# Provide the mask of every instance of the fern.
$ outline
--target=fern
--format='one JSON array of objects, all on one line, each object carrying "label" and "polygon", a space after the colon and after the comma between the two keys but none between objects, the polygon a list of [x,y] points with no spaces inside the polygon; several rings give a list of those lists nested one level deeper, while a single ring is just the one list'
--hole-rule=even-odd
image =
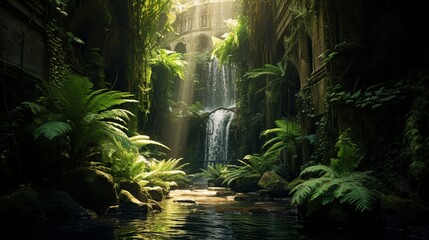
[{"label": "fern", "polygon": [[34,116],[33,127],[32,131],[35,138],[46,137],[51,140],[59,136],[63,136],[67,137],[70,151],[70,158],[73,165],[79,164],[82,161],[90,154],[91,147],[98,146],[106,139],[113,140],[114,136],[126,137],[125,131],[127,130],[126,123],[133,114],[129,111],[118,107],[120,105],[126,103],[133,103],[138,101],[131,99],[132,94],[126,92],[114,91],[106,89],[93,90],[93,84],[86,78],[75,75],[71,75],[59,85],[47,84],[46,82],[42,83],[42,89],[44,96],[40,99],[40,103],[28,102],[22,104],[27,107],[33,112]]},{"label": "fern", "polygon": [[38,137],[43,136],[51,140],[56,137],[59,136],[63,135],[72,130],[72,127],[67,123],[59,121],[50,121],[44,123],[37,128],[33,131],[35,138],[40,138]]},{"label": "fern", "polygon": [[371,211],[380,194],[374,189],[370,189],[366,185],[377,180],[370,175],[370,172],[358,172],[354,171],[358,160],[360,159],[357,155],[358,151],[357,147],[348,137],[349,131],[345,131],[340,136],[336,146],[339,148],[338,155],[339,159],[332,159],[330,166],[322,165],[318,165],[310,166],[302,170],[298,178],[291,182],[289,186],[291,189],[290,193],[293,194],[292,199],[292,204],[299,205],[308,205],[310,211],[317,209],[319,205],[331,204],[334,200],[338,200],[342,204],[346,204],[354,207],[354,210],[358,212]]}]

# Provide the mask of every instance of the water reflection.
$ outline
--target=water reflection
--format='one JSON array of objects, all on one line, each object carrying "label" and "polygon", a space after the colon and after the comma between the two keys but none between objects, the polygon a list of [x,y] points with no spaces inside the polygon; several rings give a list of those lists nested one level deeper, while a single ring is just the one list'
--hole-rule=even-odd
[{"label": "water reflection", "polygon": [[[348,236],[341,232],[323,232],[311,233],[302,230],[302,226],[296,217],[290,214],[291,206],[286,202],[235,202],[232,198],[215,196],[215,192],[205,191],[182,191],[173,194],[173,199],[164,200],[162,204],[163,212],[141,217],[130,217],[108,218],[101,217],[95,221],[84,222],[62,225],[46,225],[35,229],[34,234],[30,239],[57,240],[61,239],[98,240],[159,239],[185,239],[212,240],[241,239],[250,240],[254,239],[311,240],[318,240],[365,239],[354,236]],[[380,239],[402,239],[394,236],[378,236],[373,233],[367,233],[370,237]],[[192,199],[196,204],[176,202],[180,198],[187,202]]]},{"label": "water reflection", "polygon": [[[271,206],[260,204],[255,207],[255,203],[240,203],[229,201],[219,203],[213,196],[206,196],[206,202],[198,204],[180,203],[176,202],[171,199],[165,200],[162,204],[164,211],[161,213],[149,215],[146,219],[120,220],[113,225],[114,231],[114,239],[215,239],[297,239],[295,240],[305,239],[300,233],[301,227],[296,218],[285,214],[279,211],[274,212],[264,211],[250,212],[249,209],[264,209],[265,207],[272,208]],[[211,201],[218,202],[212,206]],[[202,199],[201,193],[198,199]],[[287,207],[283,202],[283,207]]]}]

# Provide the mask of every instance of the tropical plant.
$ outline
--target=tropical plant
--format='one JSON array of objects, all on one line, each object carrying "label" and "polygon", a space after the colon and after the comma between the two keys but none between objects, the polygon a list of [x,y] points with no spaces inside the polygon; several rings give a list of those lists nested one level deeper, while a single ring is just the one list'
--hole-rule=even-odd
[{"label": "tropical plant", "polygon": [[136,182],[142,187],[153,187],[158,186],[168,191],[171,186],[177,185],[177,181],[187,181],[186,173],[181,169],[188,164],[179,164],[181,159],[158,160],[154,157],[161,155],[156,148],[169,149],[167,146],[157,141],[149,139],[149,136],[138,134],[129,138],[118,137],[113,141],[107,141],[102,144],[102,166],[98,166],[99,169],[108,172],[116,179],[125,178]]},{"label": "tropical plant", "polygon": [[263,154],[266,159],[278,160],[283,152],[286,150],[285,155],[290,158],[296,155],[297,145],[298,147],[299,138],[301,135],[300,126],[297,122],[285,119],[280,119],[275,121],[276,128],[267,129],[261,133],[261,136],[268,136],[273,134],[275,135],[263,144],[262,149],[266,149]]},{"label": "tropical plant", "polygon": [[228,173],[229,169],[228,165],[221,164],[217,164],[213,166],[210,165],[206,167],[208,168],[202,169],[200,169],[200,172],[190,175],[193,177],[199,178],[199,177],[207,179],[210,184],[210,182],[212,183],[216,186],[221,186],[223,185],[224,175]]},{"label": "tropical plant", "polygon": [[183,54],[172,51],[165,49],[159,49],[157,50],[156,50],[152,57],[151,62],[152,68],[157,67],[162,68],[162,70],[167,72],[170,76],[170,79],[175,76],[183,80],[185,79],[186,62],[184,58]]},{"label": "tropical plant", "polygon": [[135,176],[134,180],[138,182],[141,186],[146,187],[154,187],[158,186],[164,189],[168,192],[172,186],[177,186],[177,182],[188,182],[186,172],[182,169],[189,163],[180,164],[182,158],[170,158],[162,160],[151,159],[147,164],[147,171],[142,172],[136,176]]},{"label": "tropical plant", "polygon": [[[129,10],[127,18],[129,22],[125,27],[128,27],[127,32],[129,39],[130,49],[133,53],[130,60],[132,62],[131,69],[130,84],[131,92],[135,93],[136,97],[139,101],[139,111],[143,113],[145,121],[152,104],[150,97],[151,85],[151,70],[150,65],[153,51],[159,46],[164,34],[173,31],[172,24],[175,20],[175,11],[173,7],[177,0],[131,0],[127,1]],[[135,113],[138,111],[135,108]]]},{"label": "tropical plant", "polygon": [[227,170],[222,176],[224,179],[222,184],[232,185],[240,181],[241,179],[254,177],[255,178],[261,177],[264,172],[270,170],[273,164],[266,162],[262,155],[258,154],[251,155],[246,155],[242,160],[238,160],[241,165],[229,165]]},{"label": "tropical plant", "polygon": [[151,129],[145,129],[145,131],[150,133],[153,136],[158,136],[163,123],[160,119],[169,119],[170,110],[175,102],[174,99],[175,93],[175,89],[178,79],[185,80],[186,61],[183,58],[183,54],[163,49],[159,49],[153,52],[151,62],[151,69],[152,73],[151,78],[151,84],[150,99],[151,103],[150,112],[148,116],[148,122],[147,126],[151,126]]},{"label": "tropical plant", "polygon": [[266,136],[268,139],[261,148],[262,154],[256,154],[246,155],[242,160],[238,160],[241,165],[238,166],[234,165],[229,165],[228,171],[225,171],[222,175],[223,179],[223,183],[229,185],[246,177],[252,176],[253,177],[260,177],[267,171],[273,170],[281,161],[281,155],[283,151],[291,158],[295,155],[300,132],[299,124],[293,121],[283,119],[275,120],[276,128],[268,129],[262,132],[260,136]]},{"label": "tropical plant", "polygon": [[403,156],[409,157],[411,161],[410,166],[410,173],[417,182],[417,193],[422,195],[426,192],[425,187],[425,182],[429,173],[429,135],[427,130],[429,126],[427,119],[429,119],[429,114],[427,110],[429,107],[429,87],[428,82],[429,76],[429,72],[423,71],[417,75],[418,80],[413,82],[412,93],[414,97],[412,108],[406,116],[404,129],[403,132],[403,141],[404,147],[403,152]]},{"label": "tropical plant", "polygon": [[30,128],[33,134],[36,139],[42,137],[52,140],[59,137],[64,137],[60,140],[66,141],[68,146],[66,150],[70,163],[69,167],[73,167],[78,165],[88,157],[93,149],[99,146],[101,142],[107,139],[112,139],[116,136],[126,137],[125,131],[127,130],[126,123],[133,114],[127,110],[122,108],[117,107],[123,104],[136,102],[130,93],[106,89],[92,90],[93,85],[87,78],[75,75],[68,75],[70,76],[58,85],[42,83],[42,97],[36,102],[23,102],[23,105],[29,108],[34,115],[34,120]]},{"label": "tropical plant", "polygon": [[331,160],[330,165],[315,165],[305,168],[296,179],[289,184],[291,194],[293,194],[291,203],[295,205],[306,206],[310,213],[326,205],[337,201],[341,204],[351,205],[358,212],[371,211],[379,196],[379,192],[374,189],[368,187],[370,182],[376,182],[376,179],[371,176],[369,171],[363,172],[359,172],[355,170],[360,159],[359,148],[349,139],[349,129],[341,134],[336,144],[338,151],[337,158]]},{"label": "tropical plant", "polygon": [[225,36],[224,40],[220,41],[216,44],[214,49],[212,53],[212,58],[216,56],[221,64],[232,63],[240,63],[243,59],[247,59],[244,56],[247,51],[248,41],[248,32],[247,25],[243,17],[237,20],[229,19],[225,21],[227,25],[231,31],[223,36]]},{"label": "tropical plant", "polygon": [[275,65],[269,64],[264,64],[263,67],[257,68],[252,69],[245,73],[244,77],[248,79],[256,79],[262,76],[270,76],[271,78],[268,85],[261,89],[257,91],[259,92],[265,90],[266,88],[273,87],[277,86],[277,84],[286,83],[291,86],[293,86],[293,83],[285,79],[286,73],[286,68],[284,67],[282,62],[280,62]]}]

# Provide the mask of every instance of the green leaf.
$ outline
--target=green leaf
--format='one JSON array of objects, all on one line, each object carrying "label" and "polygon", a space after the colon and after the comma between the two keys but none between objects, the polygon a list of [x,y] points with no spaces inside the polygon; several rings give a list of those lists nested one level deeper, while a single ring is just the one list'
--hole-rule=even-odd
[{"label": "green leaf", "polygon": [[36,139],[40,137],[40,136],[44,136],[50,140],[58,136],[64,135],[66,133],[71,131],[72,129],[70,125],[64,122],[58,121],[48,121],[50,122],[46,122],[37,128],[33,131],[33,134]]}]

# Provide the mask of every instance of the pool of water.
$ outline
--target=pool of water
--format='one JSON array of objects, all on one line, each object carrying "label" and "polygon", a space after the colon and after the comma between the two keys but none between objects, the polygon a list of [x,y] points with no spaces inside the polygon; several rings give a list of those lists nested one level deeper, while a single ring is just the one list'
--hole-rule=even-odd
[{"label": "pool of water", "polygon": [[52,225],[46,224],[35,229],[31,239],[58,240],[58,239],[103,240],[146,239],[223,239],[243,239],[247,240],[256,239],[284,239],[299,240],[303,239],[314,240],[328,239],[332,240],[347,239],[351,238],[339,232],[318,233],[314,234],[303,231],[302,226],[297,217],[293,214],[293,210],[288,201],[246,202],[237,202],[230,196],[219,197],[215,191],[199,190],[201,191],[178,190],[171,193],[172,198],[162,201],[163,212],[137,217],[126,216],[117,218],[105,217],[90,221],[71,224]]}]

